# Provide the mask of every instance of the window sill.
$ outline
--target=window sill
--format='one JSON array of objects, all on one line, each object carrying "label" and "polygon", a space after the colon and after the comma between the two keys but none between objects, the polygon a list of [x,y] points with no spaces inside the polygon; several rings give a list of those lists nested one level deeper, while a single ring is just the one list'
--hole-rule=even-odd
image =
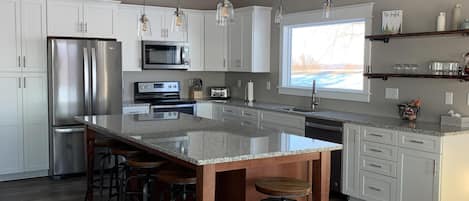
[{"label": "window sill", "polygon": [[[363,93],[357,92],[344,92],[334,91],[318,90],[318,97],[328,99],[344,100],[348,101],[363,102],[369,103],[370,101],[370,93],[368,92]],[[287,95],[300,96],[311,97],[312,91],[311,89],[294,88],[290,87],[279,87],[279,94]]]}]

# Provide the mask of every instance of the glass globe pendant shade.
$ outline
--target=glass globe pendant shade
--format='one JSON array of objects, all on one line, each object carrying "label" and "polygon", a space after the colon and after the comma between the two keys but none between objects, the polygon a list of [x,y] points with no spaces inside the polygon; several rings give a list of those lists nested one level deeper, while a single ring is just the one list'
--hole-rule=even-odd
[{"label": "glass globe pendant shade", "polygon": [[280,0],[280,4],[275,13],[274,23],[276,24],[280,24],[282,22],[283,18],[283,0]]},{"label": "glass globe pendant shade", "polygon": [[139,18],[138,29],[138,35],[141,36],[151,36],[152,32],[151,24],[149,19],[147,15],[145,14],[141,14],[143,15]]},{"label": "glass globe pendant shade", "polygon": [[323,18],[330,18],[331,16],[332,9],[333,7],[332,0],[324,0],[323,9]]},{"label": "glass globe pendant shade", "polygon": [[234,20],[234,8],[232,3],[228,0],[223,0],[223,1],[218,3],[217,6],[216,19],[217,25],[221,26],[225,26],[229,23],[233,22]]},{"label": "glass globe pendant shade", "polygon": [[177,8],[173,16],[171,28],[172,32],[185,32],[187,29],[187,20],[186,16],[183,11],[178,8]]}]

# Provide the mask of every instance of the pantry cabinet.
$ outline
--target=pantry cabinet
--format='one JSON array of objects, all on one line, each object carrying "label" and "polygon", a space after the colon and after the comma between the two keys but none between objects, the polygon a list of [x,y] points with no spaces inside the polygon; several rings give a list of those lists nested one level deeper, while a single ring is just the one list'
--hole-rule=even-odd
[{"label": "pantry cabinet", "polygon": [[47,104],[47,77],[45,73],[0,73],[0,89],[2,92],[0,99],[0,128],[0,158],[3,158],[0,162],[0,180],[4,175],[13,174],[17,174],[36,171],[42,171],[46,173],[49,168],[49,150]]},{"label": "pantry cabinet", "polygon": [[46,22],[45,18],[46,14],[45,4],[45,0],[7,0],[0,2],[0,21],[3,27],[2,31],[0,33],[0,43],[2,44],[0,48],[0,72],[46,72],[46,32],[45,28]]},{"label": "pantry cabinet", "polygon": [[49,36],[81,37],[100,38],[115,38],[117,34],[117,23],[118,1],[77,1],[55,0],[49,0],[47,6],[47,18],[48,22],[47,31]]}]

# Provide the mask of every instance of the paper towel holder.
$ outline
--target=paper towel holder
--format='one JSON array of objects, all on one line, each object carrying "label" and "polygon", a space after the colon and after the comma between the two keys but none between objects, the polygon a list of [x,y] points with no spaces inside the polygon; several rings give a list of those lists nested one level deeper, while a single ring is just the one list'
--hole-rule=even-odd
[{"label": "paper towel holder", "polygon": [[[257,101],[254,98],[254,82],[252,80],[248,80],[250,81],[246,84],[245,89],[245,95],[244,102],[248,103],[252,103]],[[252,86],[251,88],[252,92],[250,93],[249,88],[250,84]],[[250,95],[251,93],[252,98],[249,97],[249,93]]]}]

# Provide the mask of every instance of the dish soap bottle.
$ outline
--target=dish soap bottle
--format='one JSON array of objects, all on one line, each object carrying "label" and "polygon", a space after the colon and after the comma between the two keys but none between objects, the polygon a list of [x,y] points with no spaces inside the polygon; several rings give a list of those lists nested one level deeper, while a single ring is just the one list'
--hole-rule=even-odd
[{"label": "dish soap bottle", "polygon": [[452,25],[452,30],[459,30],[460,27],[459,26],[461,23],[461,14],[462,4],[458,3],[459,4],[456,4],[453,10]]}]

